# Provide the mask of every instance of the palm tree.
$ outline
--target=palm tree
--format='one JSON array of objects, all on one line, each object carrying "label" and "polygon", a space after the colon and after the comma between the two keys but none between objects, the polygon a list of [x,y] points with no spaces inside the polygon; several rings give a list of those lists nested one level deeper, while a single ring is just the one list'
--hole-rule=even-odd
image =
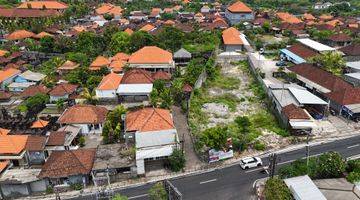
[{"label": "palm tree", "polygon": [[88,88],[84,88],[84,89],[81,94],[81,98],[82,97],[87,100],[85,101],[90,104],[95,105],[98,103],[98,97],[97,99],[94,89],[91,93],[90,90]]},{"label": "palm tree", "polygon": [[318,56],[313,57],[311,60],[312,63],[320,65],[322,68],[330,72],[335,75],[340,76],[342,75],[343,70],[345,66],[345,62],[340,53],[334,52],[327,52]]}]

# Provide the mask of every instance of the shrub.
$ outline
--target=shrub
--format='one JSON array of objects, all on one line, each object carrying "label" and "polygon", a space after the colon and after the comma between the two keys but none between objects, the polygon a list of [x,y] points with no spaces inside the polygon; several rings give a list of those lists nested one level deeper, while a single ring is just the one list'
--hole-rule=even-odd
[{"label": "shrub", "polygon": [[260,151],[264,151],[266,146],[265,145],[265,144],[259,141],[256,141],[254,145],[254,149]]},{"label": "shrub", "polygon": [[161,182],[156,183],[154,186],[153,185],[150,189],[148,193],[149,193],[149,199],[152,200],[167,200],[167,194],[163,185]]},{"label": "shrub", "polygon": [[112,199],[113,200],[128,200],[128,198],[127,197],[120,194],[116,194]]},{"label": "shrub", "polygon": [[176,149],[175,149],[169,157],[170,167],[172,171],[177,172],[181,170],[185,167],[185,162],[186,162],[184,154],[182,150]]},{"label": "shrub", "polygon": [[264,192],[266,200],[292,200],[293,198],[291,194],[291,192],[286,185],[283,180],[276,178],[271,178],[267,180],[265,186],[265,190]]},{"label": "shrub", "polygon": [[353,171],[355,172],[350,172],[346,178],[349,182],[354,183],[360,182],[360,172],[357,172]]},{"label": "shrub", "polygon": [[85,145],[85,137],[84,136],[80,136],[79,141],[79,143],[80,147],[84,147]]},{"label": "shrub", "polygon": [[70,187],[71,189],[76,190],[82,190],[83,189],[83,185],[79,183],[73,183],[75,184],[71,184]]},{"label": "shrub", "polygon": [[360,160],[351,160],[347,162],[346,171],[349,172],[354,172],[352,171],[359,172],[360,174]]},{"label": "shrub", "polygon": [[49,186],[46,188],[46,194],[52,194],[54,192],[53,187]]},{"label": "shrub", "polygon": [[342,176],[346,166],[344,161],[340,154],[336,152],[330,152],[322,154],[318,157],[318,161],[317,165],[316,176],[319,178],[338,178]]}]

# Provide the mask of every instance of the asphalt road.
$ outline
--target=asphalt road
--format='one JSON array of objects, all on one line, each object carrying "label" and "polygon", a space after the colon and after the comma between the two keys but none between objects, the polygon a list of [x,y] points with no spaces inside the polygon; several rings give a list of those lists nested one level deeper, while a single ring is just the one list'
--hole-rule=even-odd
[{"label": "asphalt road", "polygon": [[[237,165],[227,167],[196,175],[173,179],[170,180],[173,185],[182,193],[184,200],[246,200],[253,199],[253,190],[252,186],[255,180],[266,177],[266,175],[260,172],[261,168],[256,168],[248,170],[243,170]],[[329,151],[336,151],[346,158],[360,154],[360,136],[339,140],[332,142],[318,145],[310,147],[310,156],[316,156]],[[148,199],[147,192],[153,184],[146,184],[139,186],[115,191],[127,196],[131,199],[142,200]],[[278,155],[278,168],[295,160],[306,156],[306,150],[305,148],[279,154]],[[86,196],[79,197],[73,199],[95,199],[95,196],[87,193]],[[262,158],[264,165],[268,165],[268,157]]]}]

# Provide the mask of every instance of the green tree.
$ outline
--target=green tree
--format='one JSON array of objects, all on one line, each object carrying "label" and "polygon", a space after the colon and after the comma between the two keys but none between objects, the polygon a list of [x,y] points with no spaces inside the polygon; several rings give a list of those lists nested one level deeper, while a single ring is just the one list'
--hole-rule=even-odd
[{"label": "green tree", "polygon": [[122,114],[123,116],[126,112],[126,109],[121,105],[119,106],[117,106],[114,110],[109,113],[108,113],[106,121],[104,125],[102,134],[104,142],[107,143],[111,143],[115,142],[119,140],[121,136],[121,130]]},{"label": "green tree", "polygon": [[319,64],[323,68],[328,71],[335,75],[340,76],[341,76],[343,71],[345,67],[345,62],[341,54],[340,53],[332,52],[326,52],[326,53],[316,56],[311,59],[311,62],[314,63]]},{"label": "green tree", "polygon": [[66,58],[66,59],[77,63],[81,65],[82,66],[88,66],[89,64],[89,58],[86,54],[78,52],[69,52],[65,54]]},{"label": "green tree", "polygon": [[54,50],[55,39],[53,37],[49,36],[46,36],[40,39],[41,52],[42,51],[48,53],[52,53]]},{"label": "green tree", "polygon": [[335,152],[328,152],[323,154],[318,157],[318,161],[316,169],[317,175],[315,175],[319,178],[338,178],[342,176],[345,171],[345,167],[346,167],[344,159],[343,159],[339,153]]},{"label": "green tree", "polygon": [[123,32],[117,32],[119,33],[115,33],[112,37],[108,49],[113,55],[119,52],[128,52],[128,50],[130,42],[130,37],[127,33]]},{"label": "green tree", "polygon": [[207,147],[217,149],[215,150],[220,150],[224,148],[227,142],[228,136],[228,134],[227,127],[216,126],[216,127],[209,128],[202,132],[201,136],[200,141],[207,146]]},{"label": "green tree", "polygon": [[128,200],[128,198],[127,197],[120,194],[116,194],[112,199],[113,200]]},{"label": "green tree", "polygon": [[235,118],[234,122],[236,123],[240,133],[245,134],[249,133],[250,132],[250,128],[251,124],[250,119],[246,116],[239,116]]},{"label": "green tree", "polygon": [[152,186],[148,192],[150,200],[167,200],[167,194],[165,189],[162,183],[160,182],[157,183],[153,186]]},{"label": "green tree", "polygon": [[143,31],[136,31],[130,36],[129,53],[134,52],[145,46],[151,46],[156,45],[154,37],[148,33]]},{"label": "green tree", "polygon": [[73,50],[75,50],[74,45],[74,43],[71,38],[65,36],[61,36],[61,35],[56,38],[54,46],[53,51],[57,53],[64,53],[69,52]]},{"label": "green tree", "polygon": [[172,153],[169,157],[169,161],[171,170],[177,172],[178,172],[184,168],[186,160],[185,161],[185,156],[182,150],[176,149],[174,149]]},{"label": "green tree", "polygon": [[82,98],[84,98],[88,104],[95,105],[98,103],[98,98],[96,96],[95,91],[94,89],[91,93],[91,90],[87,88],[84,88],[84,89],[81,94]]},{"label": "green tree", "polygon": [[276,178],[271,178],[266,181],[264,193],[265,197],[266,200],[292,200],[293,198],[291,192],[286,185],[283,180]]},{"label": "green tree", "polygon": [[161,47],[165,48],[163,49],[168,49],[174,52],[181,48],[182,45],[184,41],[185,34],[180,30],[174,27],[169,26],[165,26],[160,33],[156,35],[156,38]]},{"label": "green tree", "polygon": [[31,112],[35,112],[35,113],[41,110],[45,107],[45,104],[49,102],[49,96],[44,94],[37,94],[33,96],[28,98],[24,103],[25,106],[27,110]]},{"label": "green tree", "polygon": [[92,32],[81,32],[78,37],[75,44],[75,49],[79,52],[81,52],[93,57],[94,57],[102,53],[104,49],[105,45],[103,41],[102,37],[99,36]]}]

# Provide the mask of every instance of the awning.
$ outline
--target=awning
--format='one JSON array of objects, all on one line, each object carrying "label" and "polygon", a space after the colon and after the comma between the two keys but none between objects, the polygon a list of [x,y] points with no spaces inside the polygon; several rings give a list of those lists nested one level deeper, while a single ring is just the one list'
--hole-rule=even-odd
[{"label": "awning", "polygon": [[120,84],[117,90],[117,93],[120,95],[148,95],[151,93],[153,86],[153,84]]},{"label": "awning", "polygon": [[310,121],[289,121],[290,125],[293,129],[307,129],[316,127],[316,124],[314,122]]},{"label": "awning", "polygon": [[281,49],[280,52],[288,56],[293,60],[295,64],[298,64],[306,62],[306,60],[290,51],[286,49]]},{"label": "awning", "polygon": [[172,154],[174,146],[172,145],[169,145],[165,146],[161,146],[155,147],[151,149],[140,149],[136,151],[136,160],[148,158],[152,158],[159,157],[169,156]]},{"label": "awning", "polygon": [[304,89],[301,89],[289,87],[289,90],[299,103],[304,105],[308,104],[323,105],[327,105],[328,103],[323,100],[310,92]]}]

